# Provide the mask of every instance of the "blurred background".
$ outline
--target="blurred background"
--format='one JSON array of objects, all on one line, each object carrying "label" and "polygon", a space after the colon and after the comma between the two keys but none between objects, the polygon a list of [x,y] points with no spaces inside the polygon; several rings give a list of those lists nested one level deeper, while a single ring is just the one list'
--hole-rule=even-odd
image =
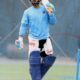
[{"label": "blurred background", "polygon": [[[53,46],[54,50],[54,53],[58,60],[64,61],[63,63],[67,64],[65,63],[72,61],[70,62],[74,63],[76,62],[77,50],[79,45],[80,39],[80,0],[52,0],[54,1],[50,1],[54,4],[55,8],[56,9],[55,14],[57,18],[57,24],[53,26],[50,26],[50,32]],[[2,61],[9,59],[8,60],[8,61],[15,60],[19,60],[19,61],[23,60],[22,64],[23,62],[25,65],[27,58],[28,60],[28,52],[27,40],[26,36],[24,40],[25,46],[26,47],[22,50],[18,50],[15,45],[14,42],[15,44],[15,39],[19,38],[18,37],[19,30],[20,26],[20,23],[24,10],[31,6],[30,2],[28,1],[30,0],[0,0],[1,1],[0,4],[0,60],[1,58],[0,62],[3,63]],[[70,79],[61,78],[61,80],[68,80]],[[22,80],[20,79],[12,79],[15,80]],[[56,80],[60,80],[60,78],[58,79],[54,79]],[[67,69],[68,70],[69,70],[68,66]],[[2,79],[5,80],[7,79]],[[59,61],[58,63],[60,63]],[[8,78],[7,80],[9,80]],[[25,80],[24,78],[23,80]],[[47,80],[46,78],[45,80]],[[74,80],[73,78],[72,80]]]},{"label": "blurred background", "polygon": [[[80,4],[79,6],[80,0],[64,0],[66,1],[60,0],[61,1],[52,0],[54,1],[50,1],[54,4],[56,10],[55,14],[57,18],[57,24],[55,26],[51,26],[50,29],[50,33],[53,40],[52,42],[53,44],[54,49],[56,56],[63,57],[63,56],[73,58],[75,59],[76,58],[76,54],[78,47],[78,41],[80,37]],[[22,51],[24,52],[23,53],[20,51],[16,49],[15,44],[14,45],[15,39],[19,38],[18,37],[19,30],[20,26],[20,23],[24,10],[28,8],[31,4],[30,4],[29,0],[2,0],[0,3],[0,56],[4,56],[10,58],[16,58],[27,59],[27,54],[26,50],[27,48],[27,44],[24,45],[26,45],[26,49]]]}]

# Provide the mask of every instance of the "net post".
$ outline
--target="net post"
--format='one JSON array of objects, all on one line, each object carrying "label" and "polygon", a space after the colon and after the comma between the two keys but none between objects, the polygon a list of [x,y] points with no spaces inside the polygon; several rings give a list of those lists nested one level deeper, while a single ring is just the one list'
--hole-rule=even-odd
[{"label": "net post", "polygon": [[79,70],[80,58],[80,40],[78,40],[78,48],[77,55],[77,59],[76,72],[76,80],[79,80]]}]

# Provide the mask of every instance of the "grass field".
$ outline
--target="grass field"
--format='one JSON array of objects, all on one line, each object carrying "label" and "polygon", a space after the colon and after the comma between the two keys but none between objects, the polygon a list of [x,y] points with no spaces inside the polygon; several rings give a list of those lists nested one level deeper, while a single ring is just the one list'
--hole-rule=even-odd
[{"label": "grass field", "polygon": [[[28,69],[29,69],[29,66],[27,61],[1,61],[3,62],[0,61],[1,62],[0,65],[0,80],[31,80],[30,77]],[[76,70],[75,72],[76,69],[75,64],[70,64],[64,63],[66,64],[61,64],[55,63],[54,65],[45,76],[43,79],[44,80],[75,80],[75,74]]]}]

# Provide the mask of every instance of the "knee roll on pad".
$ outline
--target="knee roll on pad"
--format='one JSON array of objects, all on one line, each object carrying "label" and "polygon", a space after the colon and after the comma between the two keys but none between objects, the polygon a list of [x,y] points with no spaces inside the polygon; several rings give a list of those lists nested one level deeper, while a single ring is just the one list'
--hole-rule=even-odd
[{"label": "knee roll on pad", "polygon": [[41,80],[41,71],[40,66],[41,68],[40,64],[41,60],[40,53],[39,51],[34,51],[30,53],[29,60],[30,68],[30,72],[32,80]]},{"label": "knee roll on pad", "polygon": [[44,63],[41,64],[41,78],[45,77],[44,76],[50,68],[55,61],[56,57],[51,55],[50,55],[46,57],[44,57],[43,61],[44,59]]}]

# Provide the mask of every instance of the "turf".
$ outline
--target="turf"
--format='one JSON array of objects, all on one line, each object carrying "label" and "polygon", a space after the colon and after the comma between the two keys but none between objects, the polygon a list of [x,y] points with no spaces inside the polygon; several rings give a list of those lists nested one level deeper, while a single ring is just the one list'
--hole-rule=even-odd
[{"label": "turf", "polygon": [[[29,67],[28,63],[19,63],[21,62],[14,64],[14,63],[0,64],[0,80],[31,80],[29,73],[28,69],[29,71]],[[44,75],[46,76],[42,79],[45,80],[75,80],[75,71],[76,73],[75,69],[75,65],[63,65],[55,64],[49,71],[47,74],[48,75]]]}]

